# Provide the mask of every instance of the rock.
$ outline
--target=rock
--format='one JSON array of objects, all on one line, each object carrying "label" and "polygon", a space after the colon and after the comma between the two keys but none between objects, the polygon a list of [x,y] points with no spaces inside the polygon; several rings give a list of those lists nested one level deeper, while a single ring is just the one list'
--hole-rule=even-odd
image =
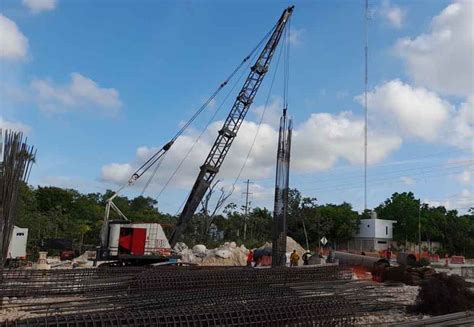
[{"label": "rock", "polygon": [[188,246],[183,242],[177,242],[173,250],[177,253],[180,254],[181,254],[186,250],[188,250]]},{"label": "rock", "polygon": [[231,257],[232,253],[230,250],[220,249],[216,251],[215,254],[218,257],[226,259]]},{"label": "rock", "polygon": [[202,244],[197,244],[199,245],[195,245],[192,250],[194,255],[202,257],[206,255],[206,246]]},{"label": "rock", "polygon": [[237,246],[236,242],[230,242],[230,247],[234,249],[238,247]]},{"label": "rock", "polygon": [[184,262],[188,262],[192,263],[194,262],[196,258],[193,254],[192,250],[188,249],[184,249],[180,254],[181,256],[181,260]]}]

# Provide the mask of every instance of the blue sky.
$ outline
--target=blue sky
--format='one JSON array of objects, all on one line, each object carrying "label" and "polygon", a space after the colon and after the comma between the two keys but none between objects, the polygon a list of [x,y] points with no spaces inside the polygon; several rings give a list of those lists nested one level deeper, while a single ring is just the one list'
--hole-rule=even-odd
[{"label": "blue sky", "polygon": [[[363,206],[362,126],[363,108],[358,98],[363,92],[364,1],[124,1],[3,0],[0,5],[0,100],[0,127],[26,130],[30,142],[38,147],[38,159],[30,180],[33,185],[53,185],[75,188],[85,192],[101,192],[108,188],[116,189],[148,155],[167,141],[270,29],[287,5],[295,4],[291,25],[290,88],[289,109],[294,121],[295,132],[290,183],[305,195],[316,197],[322,203],[348,201],[360,210]],[[374,207],[396,191],[412,191],[423,200],[462,210],[474,205],[472,178],[474,109],[472,1],[370,1],[369,44],[369,207]],[[282,76],[280,66],[274,88],[269,92],[272,69],[261,88],[219,177],[223,186],[229,189],[250,147],[267,95],[270,100],[258,138],[232,198],[238,204],[242,203],[243,180],[252,179],[252,206],[272,206],[277,119],[281,110]],[[223,104],[215,119],[158,200],[161,209],[174,214],[184,199],[213,140],[219,125],[232,105],[229,101]],[[156,197],[167,179],[224,99],[225,89],[172,150],[145,195]],[[143,186],[142,182],[125,192],[130,195],[139,194]]]}]

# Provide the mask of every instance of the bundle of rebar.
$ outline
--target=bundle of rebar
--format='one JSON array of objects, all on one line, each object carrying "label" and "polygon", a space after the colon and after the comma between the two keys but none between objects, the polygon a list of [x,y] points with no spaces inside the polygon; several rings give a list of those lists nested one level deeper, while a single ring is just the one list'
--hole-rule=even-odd
[{"label": "bundle of rebar", "polygon": [[352,325],[365,316],[377,314],[385,310],[406,310],[397,293],[407,291],[403,288],[397,291],[369,281],[352,281],[347,269],[336,266],[310,266],[293,268],[284,267],[263,269],[236,267],[110,267],[95,269],[72,269],[16,271],[10,270],[4,271],[5,287],[0,288],[0,297],[7,299],[4,305],[4,311],[0,311],[0,325],[9,326],[147,326],[271,326],[275,325],[294,326],[341,326]]},{"label": "bundle of rebar", "polygon": [[14,299],[5,304],[5,310],[20,310],[27,319],[4,322],[8,326],[90,326],[105,325],[139,326],[218,325],[269,325],[313,322],[310,325],[345,325],[352,321],[357,311],[357,301],[347,300],[334,291],[309,293],[300,290],[298,285],[319,285],[336,282],[348,282],[348,272],[336,266],[320,267],[281,268],[271,269],[204,267],[157,267],[153,268],[135,267],[40,271],[34,270],[21,272],[10,270],[3,272],[4,284],[0,291],[0,297]]},{"label": "bundle of rebar", "polygon": [[4,260],[8,255],[8,250],[11,237],[17,212],[18,204],[19,191],[21,183],[26,181],[29,176],[31,170],[32,164],[35,160],[36,152],[32,146],[28,146],[21,132],[13,132],[6,130],[4,138],[4,147],[3,156],[0,160],[0,267],[3,267]]},{"label": "bundle of rebar", "polygon": [[272,326],[276,325],[287,326],[305,325],[312,326],[339,326],[350,325],[354,319],[354,310],[352,304],[342,299],[335,301],[322,301],[316,298],[302,298],[260,300],[251,303],[246,301],[206,306],[207,305],[181,306],[158,310],[117,310],[84,314],[53,316],[27,319],[5,324],[9,326],[79,326],[83,327],[104,326],[228,326]]},{"label": "bundle of rebar", "polygon": [[74,294],[109,294],[131,290],[155,290],[159,291],[170,290],[181,290],[207,288],[225,288],[237,285],[245,285],[255,287],[260,287],[264,285],[306,281],[326,281],[347,279],[351,277],[350,271],[333,266],[293,269],[282,267],[271,269],[248,269],[236,268],[232,269],[216,267],[204,269],[188,268],[158,268],[134,267],[87,269],[70,270],[62,269],[45,271],[37,270],[4,270],[3,275],[3,284],[0,290],[0,297],[48,296]]}]

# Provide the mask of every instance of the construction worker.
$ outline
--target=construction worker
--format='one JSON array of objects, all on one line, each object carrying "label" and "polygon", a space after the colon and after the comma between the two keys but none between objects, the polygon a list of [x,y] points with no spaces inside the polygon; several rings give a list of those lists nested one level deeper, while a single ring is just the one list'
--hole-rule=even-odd
[{"label": "construction worker", "polygon": [[297,255],[296,250],[293,250],[293,251],[290,257],[290,266],[298,266],[298,262],[300,258],[298,254]]},{"label": "construction worker", "polygon": [[303,261],[304,266],[305,265],[309,265],[309,258],[311,257],[311,253],[308,251],[304,253],[302,257]]},{"label": "construction worker", "polygon": [[249,250],[249,252],[247,256],[247,267],[252,267],[252,263],[254,258],[253,251],[251,250]]}]

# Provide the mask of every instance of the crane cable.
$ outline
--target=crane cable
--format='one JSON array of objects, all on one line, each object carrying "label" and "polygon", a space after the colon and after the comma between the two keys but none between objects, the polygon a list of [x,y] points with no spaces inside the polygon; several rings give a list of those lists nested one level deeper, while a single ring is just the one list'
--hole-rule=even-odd
[{"label": "crane cable", "polygon": [[[233,183],[230,191],[228,197],[232,195],[235,190],[235,187],[247,163],[254,146],[262,123],[266,112],[271,94],[278,70],[280,61],[284,47],[281,47],[280,50],[275,67],[275,69],[270,86],[263,109],[262,114],[258,123],[257,130],[255,134],[249,150],[247,154],[243,164],[240,169],[238,174]],[[192,191],[190,191],[187,196],[178,209],[175,214],[175,216],[179,214],[186,201],[186,199]],[[287,45],[289,49],[289,31],[284,34],[284,44],[288,43]],[[286,58],[288,60],[289,53],[287,53]],[[288,70],[290,65],[286,64]],[[285,79],[288,77],[285,73]],[[288,23],[292,20],[290,19]]]},{"label": "crane cable", "polygon": [[276,27],[275,24],[270,30],[241,62],[224,81],[219,86],[214,92],[194,114],[173,137],[172,139],[156,152],[144,163],[139,167],[129,180],[127,184],[131,184],[139,178],[154,165],[157,164],[153,173],[148,180],[141,194],[143,195],[150,184],[169,149],[173,144],[186,130],[192,123],[204,110],[211,102],[229,82],[244,65],[255,53],[269,37]]},{"label": "crane cable", "polygon": [[[169,184],[181,167],[203,135],[215,118],[228,99],[231,94],[235,89],[238,84],[242,79],[245,73],[246,73],[246,69],[244,69],[232,87],[229,91],[224,98],[222,102],[209,120],[206,125],[198,136],[194,141],[192,145],[187,152],[164,185],[155,199],[158,200]],[[252,60],[248,63],[246,68],[249,68],[253,59],[256,57],[256,52],[253,56]]]},{"label": "crane cable", "polygon": [[140,195],[142,197],[149,186],[151,182],[154,178],[157,172],[157,171],[161,165],[162,162],[166,156],[167,152],[166,151],[158,160],[153,171],[153,172],[147,181]]},{"label": "crane cable", "polygon": [[291,37],[290,39],[291,23],[291,16],[288,21],[288,25],[285,31],[285,44],[284,42],[285,50],[285,60],[284,65],[285,63],[284,70],[284,88],[283,103],[284,109],[288,109],[289,86],[289,82],[290,56],[290,43]]}]

